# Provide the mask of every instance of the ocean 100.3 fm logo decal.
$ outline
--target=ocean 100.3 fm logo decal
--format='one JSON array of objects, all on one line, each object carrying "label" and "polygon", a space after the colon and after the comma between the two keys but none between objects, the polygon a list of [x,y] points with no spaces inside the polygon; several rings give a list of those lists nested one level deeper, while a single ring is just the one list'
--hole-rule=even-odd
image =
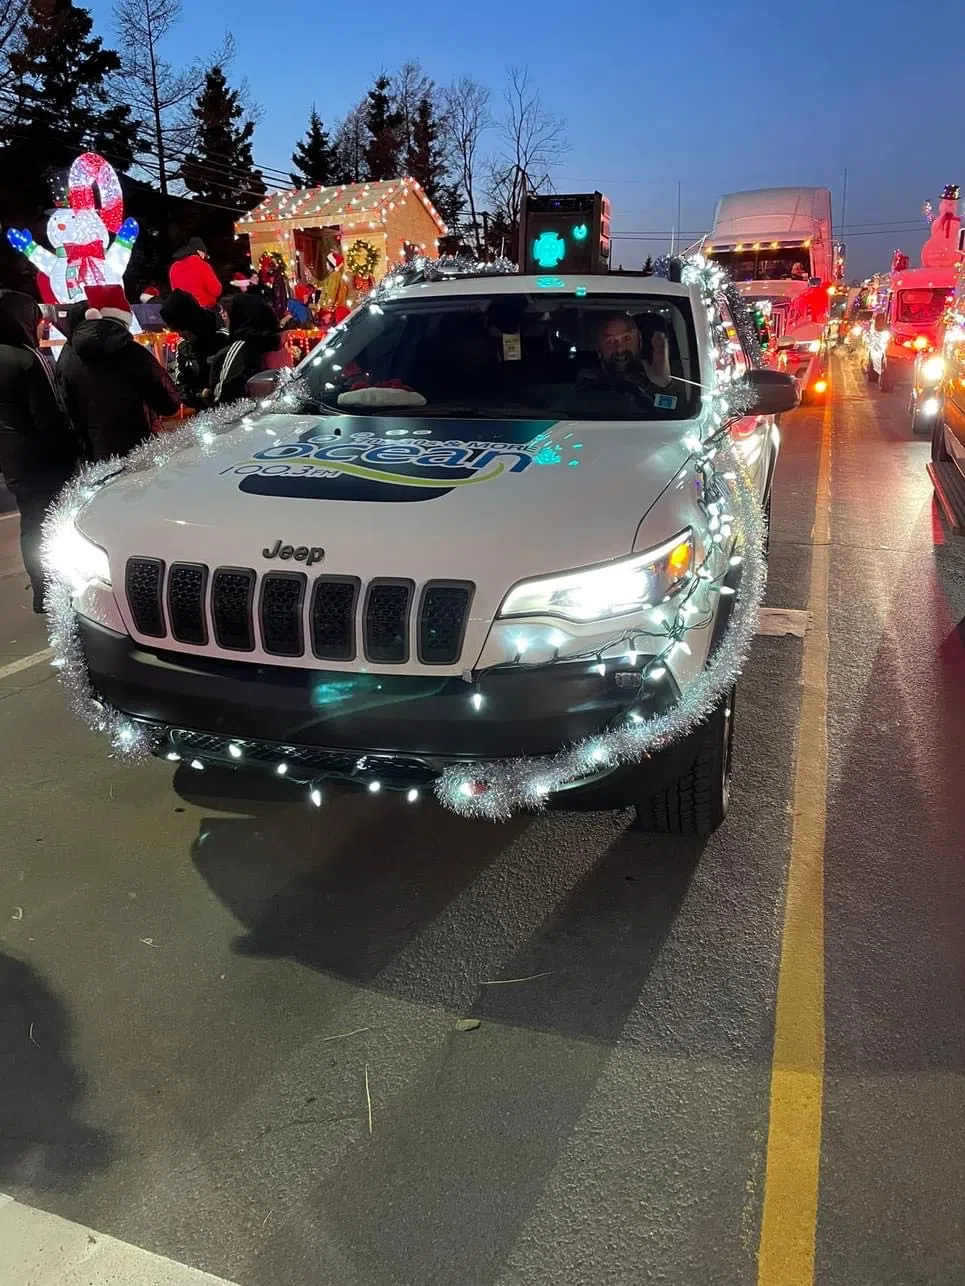
[{"label": "ocean 100.3 fm logo decal", "polygon": [[556,421],[449,421],[428,426],[424,421],[400,431],[399,420],[372,423],[371,432],[333,431],[338,426],[328,419],[324,426],[254,453],[248,460],[224,471],[241,477],[240,490],[263,495],[341,500],[412,501],[432,499],[459,488],[479,485],[504,475],[519,475],[536,463],[546,463],[546,435]]}]

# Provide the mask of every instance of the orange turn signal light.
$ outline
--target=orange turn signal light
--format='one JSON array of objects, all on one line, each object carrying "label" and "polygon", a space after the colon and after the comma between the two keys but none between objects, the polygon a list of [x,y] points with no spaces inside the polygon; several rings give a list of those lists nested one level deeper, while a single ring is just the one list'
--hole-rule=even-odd
[{"label": "orange turn signal light", "polygon": [[917,336],[913,342],[912,346],[915,350],[920,351],[924,350],[929,346],[929,342],[927,338],[923,336]]},{"label": "orange turn signal light", "polygon": [[813,384],[814,391],[818,394],[824,394],[828,388],[828,382],[823,379],[819,379]]},{"label": "orange turn signal light", "polygon": [[693,556],[693,546],[689,540],[680,542],[670,553],[667,562],[667,566],[672,580],[679,580],[690,570]]}]

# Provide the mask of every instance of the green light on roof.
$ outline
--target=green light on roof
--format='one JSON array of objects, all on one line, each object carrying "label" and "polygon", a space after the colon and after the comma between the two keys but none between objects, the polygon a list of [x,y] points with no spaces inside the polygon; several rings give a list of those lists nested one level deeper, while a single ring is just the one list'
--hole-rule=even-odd
[{"label": "green light on roof", "polygon": [[578,286],[575,290],[575,295],[581,298],[586,296],[587,292],[587,288],[584,286]]},{"label": "green light on roof", "polygon": [[559,277],[545,276],[537,277],[537,286],[546,289],[559,289],[565,287],[565,281]]},{"label": "green light on roof", "polygon": [[572,235],[575,241],[582,242],[588,237],[588,229],[586,224],[578,224],[572,230]]},{"label": "green light on roof", "polygon": [[566,256],[566,247],[565,243],[558,233],[550,230],[542,232],[536,237],[533,243],[533,257],[537,265],[541,268],[553,268],[558,266]]}]

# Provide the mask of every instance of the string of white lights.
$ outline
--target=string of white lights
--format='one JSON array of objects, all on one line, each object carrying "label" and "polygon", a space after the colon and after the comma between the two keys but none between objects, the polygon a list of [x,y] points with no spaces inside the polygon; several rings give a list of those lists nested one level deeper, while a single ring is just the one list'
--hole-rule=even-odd
[{"label": "string of white lights", "polygon": [[[633,694],[628,692],[628,717],[617,725],[551,755],[447,767],[434,784],[439,801],[461,815],[499,820],[521,810],[542,809],[555,791],[612,767],[635,762],[693,731],[727,695],[740,674],[754,636],[766,577],[763,512],[754,486],[725,426],[749,404],[750,390],[731,379],[732,369],[724,359],[734,336],[727,336],[719,310],[720,296],[726,294],[742,336],[751,347],[757,342],[752,322],[717,266],[698,258],[683,266],[684,281],[699,286],[714,339],[715,366],[712,385],[705,388],[700,415],[682,441],[689,455],[678,476],[684,484],[693,482],[704,521],[702,558],[668,599],[650,609],[651,626],[627,632],[623,629],[596,659],[605,676],[616,645],[628,643],[628,657],[619,658],[619,667],[639,666],[639,694],[663,677],[676,649],[690,650],[686,638],[715,619],[720,595],[734,597],[726,629],[704,671],[686,684],[678,702],[666,713],[647,718],[633,710]],[[299,380],[284,385],[265,403],[244,402],[201,414],[175,432],[152,438],[125,458],[91,465],[67,486],[45,523],[44,556],[48,579],[47,605],[51,646],[73,712],[109,740],[114,755],[134,761],[152,756],[166,742],[167,729],[152,729],[103,703],[91,689],[73,607],[74,587],[57,554],[83,507],[118,471],[146,486],[178,455],[191,448],[203,458],[234,450],[245,434],[278,436],[258,410],[295,408],[309,396]],[[369,300],[374,309],[426,267],[414,264],[393,274]],[[485,701],[478,684],[488,671],[477,675],[468,697],[467,717]],[[322,800],[319,782],[309,781],[309,801],[318,807]],[[635,652],[639,639],[661,642],[656,651]],[[451,263],[432,266],[439,275],[451,275],[458,265]],[[515,271],[515,265],[504,263],[484,267],[494,273]],[[288,774],[288,766],[279,754],[278,774]],[[380,790],[378,778],[366,782],[372,794]],[[410,788],[406,797],[413,802],[420,792]]]}]

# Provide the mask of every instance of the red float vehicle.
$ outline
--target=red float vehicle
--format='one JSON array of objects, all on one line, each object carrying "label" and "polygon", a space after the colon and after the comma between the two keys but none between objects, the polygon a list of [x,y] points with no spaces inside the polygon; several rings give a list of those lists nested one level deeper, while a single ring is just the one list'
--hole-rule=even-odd
[{"label": "red float vehicle", "polygon": [[866,374],[870,383],[877,383],[882,392],[889,392],[898,382],[912,383],[917,358],[941,348],[944,319],[956,287],[959,259],[958,240],[961,224],[958,212],[959,189],[957,185],[947,185],[942,194],[939,216],[932,222],[930,235],[922,249],[922,268],[909,269],[907,256],[896,251],[889,287],[878,299],[868,343]]}]

